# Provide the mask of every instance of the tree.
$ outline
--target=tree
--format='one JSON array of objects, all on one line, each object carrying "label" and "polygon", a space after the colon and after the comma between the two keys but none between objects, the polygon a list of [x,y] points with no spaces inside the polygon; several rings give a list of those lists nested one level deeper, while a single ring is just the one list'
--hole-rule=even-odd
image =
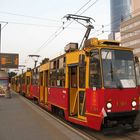
[{"label": "tree", "polygon": [[11,78],[17,75],[15,72],[8,72],[9,78],[9,82],[11,82]]}]

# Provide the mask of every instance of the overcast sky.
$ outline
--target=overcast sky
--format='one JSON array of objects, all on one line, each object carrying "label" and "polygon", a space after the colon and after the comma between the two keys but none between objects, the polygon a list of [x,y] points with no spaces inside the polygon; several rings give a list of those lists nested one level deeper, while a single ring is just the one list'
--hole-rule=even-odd
[{"label": "overcast sky", "polygon": [[[20,59],[20,64],[29,67],[33,67],[34,64],[32,59],[27,56],[33,54],[37,54],[41,55],[39,61],[46,57],[53,58],[63,53],[64,48],[67,43],[72,42],[76,42],[80,43],[84,34],[86,29],[81,25],[75,22],[69,25],[70,21],[67,22],[63,17],[67,14],[79,14],[85,16],[90,16],[97,21],[93,24],[95,28],[91,33],[91,37],[97,37],[101,39],[107,39],[107,35],[109,34],[110,28],[110,0],[0,0],[0,19],[2,26],[2,53],[19,53]],[[66,22],[64,26],[65,29],[62,32],[62,21]],[[108,25],[104,28],[102,28],[102,25]],[[102,34],[102,30],[106,32]],[[5,22],[8,22],[7,26]]]}]

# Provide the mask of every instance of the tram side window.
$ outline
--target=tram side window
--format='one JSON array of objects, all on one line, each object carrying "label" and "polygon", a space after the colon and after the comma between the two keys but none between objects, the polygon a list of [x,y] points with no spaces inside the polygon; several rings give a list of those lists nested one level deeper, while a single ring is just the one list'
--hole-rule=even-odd
[{"label": "tram side window", "polygon": [[56,59],[53,63],[53,69],[56,69],[57,68],[57,64]]},{"label": "tram side window", "polygon": [[100,66],[99,51],[98,50],[94,50],[91,52],[90,59],[90,65],[89,66],[90,68],[89,75],[90,73],[89,82],[90,85],[88,86],[93,87],[101,87],[101,81]]},{"label": "tram side window", "polygon": [[[39,85],[39,74],[38,73],[34,73],[32,77],[32,84],[35,85]],[[41,85],[43,83],[42,81]]]},{"label": "tram side window", "polygon": [[30,78],[31,77],[27,76],[27,85],[31,84],[30,83]]},{"label": "tram side window", "polygon": [[17,78],[16,81],[16,86],[17,86],[19,82]]},{"label": "tram side window", "polygon": [[58,70],[57,77],[57,86],[62,87],[66,86],[65,85],[65,70],[66,69],[62,68]]},{"label": "tram side window", "polygon": [[25,84],[25,78],[23,76],[22,80],[22,84]]},{"label": "tram side window", "polygon": [[45,86],[48,87],[48,71],[45,71]]},{"label": "tram side window", "polygon": [[56,62],[56,68],[59,69],[59,58]]},{"label": "tram side window", "polygon": [[53,71],[55,70],[50,71],[50,86],[55,87],[55,86],[60,87],[64,87],[65,85],[65,74],[64,69],[59,69],[57,70]]},{"label": "tram side window", "polygon": [[33,85],[35,85],[35,79],[34,74],[32,74],[31,83]]},{"label": "tram side window", "polygon": [[40,75],[40,84],[42,87],[43,83],[43,72],[41,72]]},{"label": "tram side window", "polygon": [[36,77],[36,85],[39,85],[39,74],[37,72]]},{"label": "tram side window", "polygon": [[85,88],[85,67],[79,67],[79,87],[81,88]]},{"label": "tram side window", "polygon": [[73,88],[77,88],[77,67],[72,67],[71,70],[71,87]]},{"label": "tram side window", "polygon": [[51,72],[50,70],[50,86],[54,87],[58,84],[56,84],[57,75],[56,72],[57,74],[56,70],[52,70]]}]

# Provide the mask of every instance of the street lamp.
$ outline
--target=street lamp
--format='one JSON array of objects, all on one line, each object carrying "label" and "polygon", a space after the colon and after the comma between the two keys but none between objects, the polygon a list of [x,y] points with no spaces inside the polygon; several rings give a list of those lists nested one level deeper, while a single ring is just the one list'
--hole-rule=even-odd
[{"label": "street lamp", "polygon": [[38,61],[38,57],[39,59],[40,55],[27,55],[33,59],[35,64],[34,63],[34,67],[35,69]]}]

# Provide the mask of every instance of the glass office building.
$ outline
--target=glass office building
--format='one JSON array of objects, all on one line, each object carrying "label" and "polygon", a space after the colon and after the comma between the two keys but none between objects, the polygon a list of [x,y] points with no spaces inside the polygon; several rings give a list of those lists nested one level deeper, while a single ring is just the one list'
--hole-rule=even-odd
[{"label": "glass office building", "polygon": [[127,19],[125,18],[132,16],[130,15],[131,13],[131,0],[110,0],[110,5],[111,21],[111,31],[112,33],[119,32],[120,32],[120,23],[125,19]]}]

